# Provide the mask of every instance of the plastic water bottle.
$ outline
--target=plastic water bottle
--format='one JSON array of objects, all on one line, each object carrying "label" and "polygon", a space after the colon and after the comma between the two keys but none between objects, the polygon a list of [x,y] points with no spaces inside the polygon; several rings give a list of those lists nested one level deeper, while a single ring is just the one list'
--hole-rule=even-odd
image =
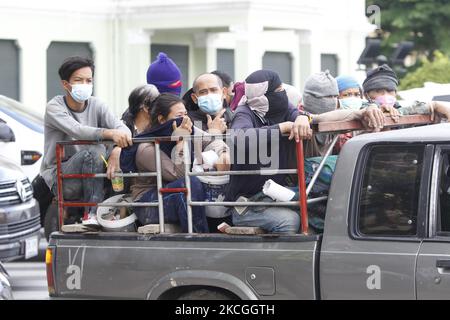
[{"label": "plastic water bottle", "polygon": [[[115,177],[111,179],[112,187],[115,192],[120,192],[124,190],[124,183],[123,178],[124,177],[115,175]],[[121,174],[123,173],[121,169],[117,169],[115,172],[115,174]]]}]

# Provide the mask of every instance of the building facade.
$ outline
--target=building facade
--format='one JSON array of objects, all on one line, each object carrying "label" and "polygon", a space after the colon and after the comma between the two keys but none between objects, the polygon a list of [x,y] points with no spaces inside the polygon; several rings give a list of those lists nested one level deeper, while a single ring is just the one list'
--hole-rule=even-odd
[{"label": "building facade", "polygon": [[361,77],[356,62],[365,45],[365,37],[373,29],[365,17],[365,0],[318,1],[294,0],[267,1],[263,0],[80,0],[76,2],[45,0],[36,1],[30,0],[1,0],[0,5],[0,94],[14,98],[43,113],[47,101],[57,94],[62,93],[57,72],[59,66],[66,57],[77,54],[93,57],[96,64],[94,92],[119,114],[126,108],[128,95],[133,88],[146,82],[146,72],[149,64],[161,50],[166,52],[179,66],[183,73],[184,90],[188,90],[197,74],[218,69],[228,72],[237,80],[243,80],[249,74],[257,69],[266,68],[279,72],[283,81],[302,89],[305,80],[311,73],[329,69],[334,76],[343,73]]}]

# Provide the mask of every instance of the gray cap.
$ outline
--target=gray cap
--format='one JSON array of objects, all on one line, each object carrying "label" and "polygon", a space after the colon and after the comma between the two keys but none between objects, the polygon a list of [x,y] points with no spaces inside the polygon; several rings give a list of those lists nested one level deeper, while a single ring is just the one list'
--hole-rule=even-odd
[{"label": "gray cap", "polygon": [[307,93],[319,98],[329,96],[338,96],[339,94],[338,85],[336,79],[332,76],[328,70],[324,71],[326,72],[321,72],[313,74],[307,78],[304,89],[304,93]]},{"label": "gray cap", "polygon": [[336,98],[325,98],[332,96],[338,96],[339,94],[338,85],[336,79],[327,71],[316,73],[307,78],[304,89],[303,101],[305,110],[314,114],[318,114],[334,110],[336,107]]}]

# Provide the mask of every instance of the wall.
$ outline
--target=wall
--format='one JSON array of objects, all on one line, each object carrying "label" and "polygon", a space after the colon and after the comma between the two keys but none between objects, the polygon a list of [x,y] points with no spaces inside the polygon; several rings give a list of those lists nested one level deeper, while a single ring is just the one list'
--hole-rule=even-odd
[{"label": "wall", "polygon": [[338,55],[340,73],[352,74],[362,78],[356,69],[356,61],[364,46],[364,37],[371,29],[364,16],[365,0],[319,0],[314,2],[303,0],[187,0],[79,0],[75,3],[67,0],[54,1],[50,0],[3,0],[0,4],[0,39],[17,39],[21,50],[21,84],[21,101],[31,108],[44,112],[46,101],[46,50],[51,41],[76,41],[92,43],[96,60],[95,92],[119,115],[126,106],[129,92],[138,85],[145,83],[145,74],[150,62],[150,43],[187,44],[190,48],[189,84],[198,74],[216,69],[216,48],[235,49],[235,69],[236,79],[241,80],[254,70],[261,68],[264,51],[276,51],[289,52],[293,59],[293,84],[301,89],[307,76],[320,70],[320,53],[332,53]]}]

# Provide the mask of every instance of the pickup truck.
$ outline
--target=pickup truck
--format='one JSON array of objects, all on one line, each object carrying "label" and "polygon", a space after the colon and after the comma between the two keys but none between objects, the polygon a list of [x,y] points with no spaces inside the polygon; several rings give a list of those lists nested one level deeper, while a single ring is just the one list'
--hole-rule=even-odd
[{"label": "pickup truck", "polygon": [[348,141],[340,153],[330,187],[323,233],[286,235],[267,234],[245,235],[164,233],[153,235],[145,235],[134,232],[99,232],[79,234],[55,232],[51,236],[46,256],[49,296],[67,298],[184,299],[357,299],[449,299],[450,292],[450,124],[440,123],[431,125],[360,135]]}]

